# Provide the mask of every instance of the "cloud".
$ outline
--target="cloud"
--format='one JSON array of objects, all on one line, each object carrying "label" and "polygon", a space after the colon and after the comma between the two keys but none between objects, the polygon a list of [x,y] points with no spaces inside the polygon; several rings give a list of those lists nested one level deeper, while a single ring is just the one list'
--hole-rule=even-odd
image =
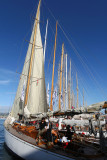
[{"label": "cloud", "polygon": [[17,82],[17,81],[19,77],[19,75],[18,75],[13,71],[6,69],[0,68],[0,85],[6,85],[12,82]]},{"label": "cloud", "polygon": [[0,73],[1,72],[4,74],[10,74],[8,75],[12,74],[16,74],[16,72],[6,69],[2,69],[4,68],[0,69]]},{"label": "cloud", "polygon": [[15,72],[8,69],[0,68],[0,71],[7,73],[15,73]]},{"label": "cloud", "polygon": [[10,80],[0,80],[0,85],[6,85],[10,83]]}]

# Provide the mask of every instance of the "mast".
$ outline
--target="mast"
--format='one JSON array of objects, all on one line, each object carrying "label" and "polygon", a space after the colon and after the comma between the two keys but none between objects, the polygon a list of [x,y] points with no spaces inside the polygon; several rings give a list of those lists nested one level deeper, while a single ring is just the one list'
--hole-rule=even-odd
[{"label": "mast", "polygon": [[58,73],[58,94],[59,92],[60,80],[60,64],[59,62]]},{"label": "mast", "polygon": [[67,91],[68,93],[67,88],[67,53],[66,55],[66,110],[68,106],[68,97],[67,96],[68,95]]},{"label": "mast", "polygon": [[83,109],[84,107],[84,87],[83,89]]},{"label": "mast", "polygon": [[54,51],[54,56],[53,63],[53,67],[52,80],[51,93],[51,97],[50,110],[53,111],[52,99],[53,95],[53,88],[54,74],[54,70],[55,62],[55,58],[56,46],[57,32],[57,23],[59,22],[56,22],[56,31],[55,38]]},{"label": "mast", "polygon": [[64,111],[65,109],[65,53],[64,55],[63,68],[63,99]]},{"label": "mast", "polygon": [[72,89],[72,100],[71,107],[75,107],[75,100],[74,91]]},{"label": "mast", "polygon": [[47,93],[47,104],[49,108],[49,84],[48,82]]},{"label": "mast", "polygon": [[79,105],[78,98],[78,81],[77,77],[77,73],[76,71],[76,76],[77,88],[76,87],[77,93],[77,105],[76,106],[78,110],[78,103]]},{"label": "mast", "polygon": [[60,82],[60,64],[59,62],[58,73],[58,100],[59,98],[59,94]]},{"label": "mast", "polygon": [[74,95],[73,90],[73,77],[72,75],[71,86],[71,108],[73,106],[74,98],[73,93]]},{"label": "mast", "polygon": [[34,33],[34,37],[32,47],[31,55],[30,59],[30,63],[28,75],[27,86],[25,96],[25,101],[24,106],[26,106],[27,105],[28,97],[29,88],[31,75],[32,65],[33,58],[35,46],[36,35],[37,31],[37,25],[39,22],[39,16],[40,10],[41,0],[39,0],[38,9],[37,10],[37,14],[35,26]]},{"label": "mast", "polygon": [[87,102],[86,100],[85,104],[86,110],[87,108]]},{"label": "mast", "polygon": [[69,86],[68,90],[69,88],[69,109],[71,109],[71,59],[70,61],[70,65],[69,78],[69,83],[68,88]]},{"label": "mast", "polygon": [[44,47],[44,61],[45,63],[45,58],[46,46],[47,34],[48,24],[48,20],[47,18],[46,30],[45,38]]},{"label": "mast", "polygon": [[60,77],[60,81],[59,94],[59,110],[61,110],[61,98],[60,100],[61,96],[61,92],[62,82],[62,72],[63,60],[64,48],[64,42],[62,45],[62,51],[61,60],[61,64]]}]

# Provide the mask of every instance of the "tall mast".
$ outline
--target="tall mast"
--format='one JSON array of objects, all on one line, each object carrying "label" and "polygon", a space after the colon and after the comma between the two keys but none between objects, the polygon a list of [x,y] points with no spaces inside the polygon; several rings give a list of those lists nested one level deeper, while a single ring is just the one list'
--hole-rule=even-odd
[{"label": "tall mast", "polygon": [[40,10],[41,0],[39,0],[39,2],[37,12],[36,21],[34,31],[34,37],[32,47],[30,61],[29,71],[28,75],[27,86],[25,96],[25,101],[24,106],[28,105],[27,104],[28,98],[29,87],[31,75],[32,65],[33,58],[35,46],[36,37],[37,29],[37,25],[39,22],[39,16]]},{"label": "tall mast", "polygon": [[65,109],[65,53],[64,55],[63,68],[63,99],[64,111]]},{"label": "tall mast", "polygon": [[73,90],[72,91],[72,98],[71,107],[75,107],[75,98]]},{"label": "tall mast", "polygon": [[60,77],[60,81],[59,94],[59,110],[61,110],[61,98],[60,100],[61,96],[61,92],[62,82],[62,72],[63,60],[64,48],[64,42],[62,45],[62,51],[61,60],[61,64]]},{"label": "tall mast", "polygon": [[74,100],[73,93],[74,95],[73,90],[73,75],[72,77],[71,80],[72,78],[71,83],[71,108],[73,105]]},{"label": "tall mast", "polygon": [[67,96],[68,95],[67,91],[68,93],[67,88],[67,53],[66,55],[66,110],[68,106],[68,97]]},{"label": "tall mast", "polygon": [[58,100],[59,98],[59,94],[60,82],[60,64],[59,62],[58,71]]},{"label": "tall mast", "polygon": [[69,109],[71,109],[71,59],[70,61],[70,65],[69,78]]},{"label": "tall mast", "polygon": [[59,92],[60,80],[60,64],[59,62],[58,73],[58,94]]},{"label": "tall mast", "polygon": [[52,99],[53,95],[53,88],[54,76],[54,72],[55,60],[56,46],[57,32],[57,21],[56,24],[56,31],[55,38],[54,51],[54,56],[53,63],[53,67],[52,80],[51,93],[51,97],[50,110],[53,111]]},{"label": "tall mast", "polygon": [[47,93],[47,104],[49,108],[49,84],[48,82]]},{"label": "tall mast", "polygon": [[83,109],[84,107],[84,87],[83,89]]},{"label": "tall mast", "polygon": [[86,109],[87,107],[87,100],[85,103]]},{"label": "tall mast", "polygon": [[46,46],[47,34],[48,24],[48,20],[47,18],[46,30],[45,38],[44,47],[44,61],[45,63],[45,58]]},{"label": "tall mast", "polygon": [[77,89],[77,105],[76,106],[78,110],[79,101],[78,103],[78,82],[77,75],[77,71],[76,73],[76,78],[77,86],[76,91]]}]

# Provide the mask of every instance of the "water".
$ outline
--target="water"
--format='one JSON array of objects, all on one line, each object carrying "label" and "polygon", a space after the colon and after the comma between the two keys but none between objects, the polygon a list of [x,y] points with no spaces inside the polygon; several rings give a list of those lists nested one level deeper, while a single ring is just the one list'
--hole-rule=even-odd
[{"label": "water", "polygon": [[13,156],[5,149],[4,144],[4,129],[3,122],[4,124],[4,119],[0,119],[0,160],[15,160]]}]

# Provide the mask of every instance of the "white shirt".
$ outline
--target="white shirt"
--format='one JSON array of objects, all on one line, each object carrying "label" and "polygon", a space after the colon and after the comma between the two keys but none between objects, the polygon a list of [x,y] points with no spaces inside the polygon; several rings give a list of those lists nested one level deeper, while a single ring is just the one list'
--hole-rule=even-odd
[{"label": "white shirt", "polygon": [[63,136],[62,138],[62,142],[67,142],[67,137]]},{"label": "white shirt", "polygon": [[45,125],[45,129],[49,129],[49,122],[47,118],[46,121],[47,125],[48,124],[46,127]]}]

